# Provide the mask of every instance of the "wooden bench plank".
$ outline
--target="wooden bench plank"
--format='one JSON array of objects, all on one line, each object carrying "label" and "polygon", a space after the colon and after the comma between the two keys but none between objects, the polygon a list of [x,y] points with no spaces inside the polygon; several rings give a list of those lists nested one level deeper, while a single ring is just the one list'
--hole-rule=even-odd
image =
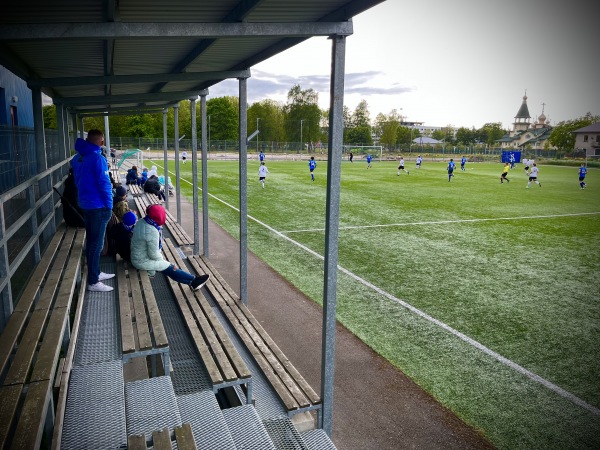
[{"label": "wooden bench plank", "polygon": [[14,358],[4,381],[4,385],[22,384],[26,383],[31,364],[47,317],[50,312],[47,310],[38,310],[33,312]]},{"label": "wooden bench plank", "polygon": [[70,308],[82,264],[82,260],[84,244],[86,233],[84,229],[80,229],[72,244],[71,253],[67,262],[67,265],[64,270],[61,282],[61,286],[54,304],[53,308],[61,308],[63,307]]},{"label": "wooden bench plank", "polygon": [[156,347],[159,348],[168,346],[168,340],[165,328],[157,305],[156,300],[150,281],[147,271],[139,271],[139,278],[142,288],[142,290],[145,294],[148,313]]},{"label": "wooden bench plank", "polygon": [[[69,261],[69,253],[77,229],[68,229],[65,233],[65,238],[50,270],[48,277],[40,294],[40,299],[35,307],[33,312],[21,339],[15,356],[4,381],[5,385],[25,383],[33,357],[42,333],[43,328],[49,313],[49,309],[56,293],[59,289],[59,284],[65,270],[65,266]],[[74,288],[74,284],[71,290],[71,295]]]},{"label": "wooden bench plank", "polygon": [[47,415],[52,383],[48,380],[36,382],[29,385],[25,400],[17,425],[11,447],[13,449],[20,449],[27,450],[39,448],[44,430],[46,414]]},{"label": "wooden bench plank", "polygon": [[30,378],[30,382],[46,380],[53,380],[59,357],[63,338],[67,323],[69,308],[54,308],[46,330],[44,334],[42,344],[38,352],[38,355]]},{"label": "wooden bench plank", "polygon": [[51,449],[56,450],[61,449],[62,437],[62,432],[64,420],[70,375],[79,333],[79,328],[83,309],[87,283],[85,270],[82,275],[76,310],[74,315],[69,345],[62,369],[62,375],[60,378],[60,387],[58,395]]},{"label": "wooden bench plank", "polygon": [[[220,343],[212,329],[212,325],[207,319],[203,311],[198,304],[198,299],[191,290],[182,290],[182,291],[187,300],[187,304],[194,317],[203,336],[205,341],[208,345],[213,356],[225,380],[229,381],[237,379],[238,377]],[[168,259],[181,268],[186,266],[172,245],[170,239],[165,239],[165,244],[163,248]]]},{"label": "wooden bench plank", "polygon": [[146,450],[147,448],[145,435],[144,434],[140,434],[138,435],[129,435],[127,438],[127,446],[128,450]]},{"label": "wooden bench plank", "polygon": [[46,250],[42,256],[33,273],[17,304],[16,304],[13,312],[28,312],[30,309],[38,293],[46,274],[50,267],[52,260],[59,249],[62,240],[67,229],[63,222],[58,228]]},{"label": "wooden bench plank", "polygon": [[[308,396],[312,403],[317,404],[321,402],[320,397],[306,381],[289,360],[246,306],[240,302],[238,296],[232,296],[232,299],[242,311],[247,319],[255,330],[259,333],[260,338],[266,343],[276,356],[279,361],[286,369],[299,385],[304,393]],[[226,292],[233,292],[221,276],[207,259],[203,257],[195,256],[195,260],[203,262],[207,270],[210,270],[215,279],[219,280],[220,284],[229,288]]]},{"label": "wooden bench plank", "polygon": [[[213,384],[219,384],[223,382],[223,377],[211,353],[208,349],[208,345],[203,336],[200,332],[196,323],[194,315],[190,309],[186,298],[181,288],[189,289],[189,286],[183,286],[168,277],[168,279],[171,289],[176,299],[189,331],[196,347],[199,352]],[[172,256],[167,253],[166,256]],[[165,250],[165,245],[162,249]]]},{"label": "wooden bench plank", "polygon": [[171,441],[169,429],[166,427],[161,430],[157,430],[152,432],[153,440],[153,448],[156,450],[172,450],[172,446]]},{"label": "wooden bench plank", "polygon": [[175,434],[177,445],[178,450],[195,450],[197,449],[193,435],[191,426],[188,422],[179,427],[175,427]]},{"label": "wooden bench plank", "polygon": [[5,448],[8,437],[15,415],[21,394],[23,386],[22,384],[16,385],[0,387],[0,448]]},{"label": "wooden bench plank", "polygon": [[129,267],[128,273],[130,281],[133,309],[134,307],[134,314],[140,351],[141,350],[152,349],[152,341],[144,304],[144,294],[141,290],[137,271],[134,267]]},{"label": "wooden bench plank", "polygon": [[262,352],[257,348],[254,340],[250,335],[245,327],[241,326],[239,316],[234,309],[229,306],[221,297],[221,293],[212,293],[216,301],[220,304],[221,308],[253,357],[285,405],[288,410],[293,410],[297,409],[301,406],[292,395],[281,380],[279,375],[274,369]]},{"label": "wooden bench plank", "polygon": [[74,239],[78,229],[70,228],[66,230],[66,231],[59,251],[55,259],[49,272],[43,288],[40,294],[40,297],[37,303],[34,307],[34,310],[47,309],[51,307],[54,296],[58,288],[59,281],[61,280],[65,266],[68,262]]},{"label": "wooden bench plank", "polygon": [[116,266],[118,289],[118,296],[120,317],[122,345],[122,352],[125,354],[134,352],[136,348],[131,313],[128,277],[125,262],[121,257],[117,255],[117,262]]},{"label": "wooden bench plank", "polygon": [[[268,362],[281,381],[301,406],[309,406],[305,403],[314,404],[320,404],[320,398],[283,353],[262,327],[245,305],[241,303],[235,294],[206,258],[194,256],[191,263],[197,262],[199,270],[212,274],[208,287],[209,291],[218,297],[217,301],[222,300],[231,311],[231,319],[236,330],[243,329],[253,341],[252,345]],[[285,406],[293,407],[291,403]]]},{"label": "wooden bench plank", "polygon": [[13,348],[17,341],[21,331],[28,317],[28,312],[20,311],[14,311],[10,317],[0,337],[0,374],[4,373],[6,367],[10,358]]}]

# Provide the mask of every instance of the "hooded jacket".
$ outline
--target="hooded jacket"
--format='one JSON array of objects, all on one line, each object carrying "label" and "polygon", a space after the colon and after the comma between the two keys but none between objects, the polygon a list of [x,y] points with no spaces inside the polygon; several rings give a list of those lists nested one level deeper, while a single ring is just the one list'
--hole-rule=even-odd
[{"label": "hooded jacket", "polygon": [[77,153],[71,160],[71,167],[72,167],[78,192],[78,200],[79,206],[83,209],[96,209],[103,208],[112,209],[113,201],[112,187],[109,176],[108,165],[105,157],[102,155],[100,147],[79,137],[74,145]]},{"label": "hooded jacket", "polygon": [[172,264],[164,259],[159,246],[160,236],[159,232],[154,226],[149,224],[145,220],[141,219],[135,225],[131,242],[131,261],[134,267],[140,270],[147,270],[149,275],[153,275],[157,271],[162,271],[167,269]]}]

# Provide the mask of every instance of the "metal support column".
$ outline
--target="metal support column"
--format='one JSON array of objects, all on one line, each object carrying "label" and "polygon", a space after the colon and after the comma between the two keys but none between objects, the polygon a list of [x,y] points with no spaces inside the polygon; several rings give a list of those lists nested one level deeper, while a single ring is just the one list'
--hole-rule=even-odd
[{"label": "metal support column", "polygon": [[247,187],[247,78],[239,78],[239,197],[240,219],[240,298],[243,304],[247,306],[247,252],[248,230],[248,210]]},{"label": "metal support column", "polygon": [[164,181],[165,199],[165,203],[167,210],[169,207],[169,186],[168,181],[169,177],[168,162],[168,145],[167,122],[167,117],[168,109],[163,109],[163,130],[164,152],[164,157],[163,161],[164,167],[164,177],[165,183]]},{"label": "metal support column", "polygon": [[72,125],[73,130],[73,134],[72,138],[73,148],[75,148],[75,143],[78,137],[78,133],[77,132],[78,130],[77,117],[75,113],[71,113]]},{"label": "metal support column", "polygon": [[37,173],[40,173],[47,169],[47,161],[45,147],[44,120],[43,122],[42,92],[40,88],[33,88],[32,91],[33,116],[35,144],[36,148]]},{"label": "metal support column", "polygon": [[110,152],[110,133],[109,116],[105,114],[104,119],[104,144],[106,148],[106,156],[107,160],[108,160]]},{"label": "metal support column", "polygon": [[198,189],[197,145],[197,120],[196,105],[197,97],[190,98],[191,118],[192,148],[192,179],[193,201],[194,234],[194,244],[193,255],[199,255],[199,223],[198,212],[199,208]]},{"label": "metal support column", "polygon": [[56,106],[57,131],[58,141],[57,146],[60,157],[59,159],[62,160],[67,158],[66,145],[65,126],[65,108],[61,103],[57,103]]},{"label": "metal support column", "polygon": [[84,139],[84,120],[82,116],[79,116],[79,137],[82,139]]},{"label": "metal support column", "polygon": [[341,167],[343,136],[343,106],[345,51],[345,36],[332,36],[332,63],[330,89],[330,99],[328,157],[325,238],[324,279],[322,345],[322,366],[321,370],[323,407],[321,417],[322,427],[328,436],[332,437],[334,372],[335,350],[336,313],[336,297],[338,254],[338,235],[340,200]]},{"label": "metal support column", "polygon": [[178,115],[179,107],[178,105],[174,107],[174,125],[175,147],[175,181],[176,197],[176,201],[177,223],[181,225],[181,214],[180,179],[180,172],[179,149],[179,119]]},{"label": "metal support column", "polygon": [[208,175],[207,162],[208,158],[207,151],[207,127],[206,120],[207,116],[206,111],[206,97],[208,94],[208,90],[204,90],[200,92],[201,102],[201,140],[202,162],[202,197],[203,241],[203,255],[207,257],[209,256],[209,242],[208,229],[209,225],[208,208]]}]

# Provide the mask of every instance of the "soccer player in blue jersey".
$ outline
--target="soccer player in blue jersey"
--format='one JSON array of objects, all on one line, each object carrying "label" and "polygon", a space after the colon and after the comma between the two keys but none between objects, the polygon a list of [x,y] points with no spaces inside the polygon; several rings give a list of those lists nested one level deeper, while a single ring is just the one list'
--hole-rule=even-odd
[{"label": "soccer player in blue jersey", "polygon": [[314,172],[315,167],[316,169],[317,164],[313,156],[312,155],[308,163],[309,168],[311,177],[313,182],[315,181]]},{"label": "soccer player in blue jersey", "polygon": [[462,156],[461,161],[461,170],[464,171],[465,171],[465,165],[467,161],[467,158],[464,156]]},{"label": "soccer player in blue jersey", "polygon": [[582,163],[580,168],[579,169],[579,183],[582,190],[585,189],[586,185],[588,185],[584,182],[587,172],[587,168],[586,168],[584,163]]},{"label": "soccer player in blue jersey", "polygon": [[452,177],[454,176],[453,173],[453,172],[455,168],[455,164],[452,158],[451,158],[448,164],[447,170],[448,174],[448,181],[450,182]]},{"label": "soccer player in blue jersey", "polygon": [[261,163],[264,161],[265,157],[265,155],[263,151],[261,149],[261,151],[259,155],[259,159]]},{"label": "soccer player in blue jersey", "polygon": [[370,154],[368,154],[366,158],[368,166],[367,167],[368,169],[371,168],[372,155]]}]

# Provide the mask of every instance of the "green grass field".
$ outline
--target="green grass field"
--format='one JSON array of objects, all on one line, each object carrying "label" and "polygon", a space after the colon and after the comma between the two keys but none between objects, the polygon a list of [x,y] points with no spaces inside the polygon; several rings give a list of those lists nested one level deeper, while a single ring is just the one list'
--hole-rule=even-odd
[{"label": "green grass field", "polygon": [[[444,163],[425,163],[418,171],[409,160],[406,173],[397,176],[395,162],[377,162],[367,171],[365,161],[343,162],[339,239],[338,319],[350,330],[465,421],[480,430],[499,448],[600,449],[600,170],[590,169],[586,191],[579,188],[576,167],[540,166],[539,182],[526,190],[527,178],[521,165],[509,172],[510,183],[500,184],[501,164],[470,163],[448,183]],[[318,303],[322,302],[323,260],[299,246],[299,244],[323,256],[327,162],[318,162],[315,182],[311,181],[306,162],[268,161],[269,174],[265,190],[258,181],[258,161],[248,162],[249,249]],[[238,162],[209,161],[209,194],[231,205],[238,207]],[[235,210],[212,197],[209,202],[209,216],[236,237],[240,218]],[[183,178],[191,180],[191,165],[181,166]],[[191,197],[191,187],[182,181],[183,194]]]}]

